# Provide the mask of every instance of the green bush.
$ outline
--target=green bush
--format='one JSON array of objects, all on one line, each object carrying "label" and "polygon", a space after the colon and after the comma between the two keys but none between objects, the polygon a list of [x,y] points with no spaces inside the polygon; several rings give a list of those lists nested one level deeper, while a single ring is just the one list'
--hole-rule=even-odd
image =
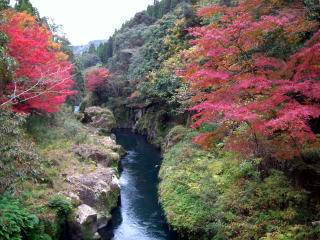
[{"label": "green bush", "polygon": [[57,142],[58,141],[70,140],[74,140],[78,143],[83,143],[87,138],[86,132],[83,129],[83,125],[76,119],[76,115],[73,114],[71,110],[64,107],[58,113],[52,114],[46,114],[41,116],[35,115],[31,115],[26,119],[26,123],[24,125],[27,131],[35,140],[38,145],[42,146],[46,146]]},{"label": "green bush", "polygon": [[30,213],[26,210],[20,207],[18,201],[10,196],[7,192],[0,197],[0,239],[5,240],[20,240],[24,239],[33,240],[52,240],[49,236],[43,232],[44,228],[42,223],[38,217]]},{"label": "green bush", "polygon": [[68,219],[68,218],[71,214],[73,210],[73,207],[71,201],[70,201],[64,197],[59,195],[55,195],[57,196],[54,196],[49,199],[48,206],[55,211],[59,220],[64,221]]},{"label": "green bush", "polygon": [[260,240],[307,240],[320,239],[320,228],[312,227],[310,223],[319,219],[317,208],[311,201],[309,193],[303,189],[296,189],[289,178],[282,171],[270,169],[268,173],[259,169],[260,159],[243,159],[231,152],[225,151],[222,144],[216,147],[216,153],[203,150],[193,143],[191,138],[199,132],[189,130],[181,141],[172,146],[165,154],[160,172],[160,179],[159,194],[166,217],[170,225],[188,239],[207,240],[205,239],[220,240],[232,239],[241,240],[245,239]]},{"label": "green bush", "polygon": [[0,170],[0,194],[9,188],[13,188],[15,184],[24,179],[30,179],[37,180],[41,173],[41,162],[39,156],[35,151],[34,144],[27,138],[25,133],[21,127],[25,120],[25,115],[15,113],[10,110],[5,110],[0,112]]}]

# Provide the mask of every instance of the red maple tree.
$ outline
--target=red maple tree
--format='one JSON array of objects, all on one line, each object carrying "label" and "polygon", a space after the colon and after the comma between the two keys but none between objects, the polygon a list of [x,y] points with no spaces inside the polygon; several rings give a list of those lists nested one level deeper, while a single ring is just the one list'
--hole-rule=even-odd
[{"label": "red maple tree", "polygon": [[113,75],[109,74],[108,69],[101,67],[95,67],[86,71],[85,75],[86,85],[87,89],[90,91],[104,90],[107,88],[108,80]]},{"label": "red maple tree", "polygon": [[18,68],[14,74],[14,79],[5,86],[5,94],[0,99],[2,105],[10,102],[14,111],[21,112],[43,111],[48,112],[56,112],[65,101],[67,96],[73,95],[76,92],[69,89],[74,84],[71,76],[72,68],[72,64],[67,61],[68,56],[59,51],[60,45],[54,42],[51,31],[44,25],[36,21],[36,18],[26,12],[19,12],[12,10],[6,10],[2,12],[4,18],[4,22],[0,27],[3,32],[8,35],[10,39],[7,45],[9,49],[8,54],[14,58],[18,63]]},{"label": "red maple tree", "polygon": [[[320,31],[315,32],[318,23],[307,19],[302,5],[294,2],[289,4],[282,1],[254,0],[245,0],[235,7],[213,6],[200,9],[198,13],[201,17],[210,17],[215,19],[211,24],[203,28],[191,28],[190,33],[198,39],[193,41],[194,47],[187,57],[190,63],[184,72],[185,79],[190,82],[195,93],[194,101],[196,104],[191,110],[198,112],[192,117],[195,121],[192,127],[198,127],[204,123],[218,123],[218,129],[214,132],[202,134],[194,139],[202,146],[209,146],[217,137],[228,136],[228,142],[227,147],[246,153],[261,154],[261,142],[267,143],[271,148],[270,152],[278,157],[287,159],[300,154],[303,144],[316,141],[316,135],[312,132],[308,123],[310,119],[320,117],[320,84],[319,80],[320,74],[319,64],[320,60]],[[303,40],[302,37],[313,32],[313,37],[295,54],[287,46],[299,46]],[[278,52],[270,52],[274,45],[278,45]]]}]

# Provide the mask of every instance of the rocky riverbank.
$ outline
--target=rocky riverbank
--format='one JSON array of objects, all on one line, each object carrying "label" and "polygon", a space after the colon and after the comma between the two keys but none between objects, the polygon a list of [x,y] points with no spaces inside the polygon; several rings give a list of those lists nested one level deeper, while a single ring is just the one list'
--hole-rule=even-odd
[{"label": "rocky riverbank", "polygon": [[[34,202],[33,209],[40,209],[43,205],[45,210],[43,212],[39,212],[39,216],[45,224],[46,232],[55,239],[68,239],[77,240],[99,238],[97,231],[107,225],[111,217],[110,211],[116,206],[120,191],[118,168],[118,163],[121,157],[125,152],[120,145],[116,144],[115,136],[112,132],[116,125],[115,119],[112,112],[108,108],[90,107],[85,110],[83,114],[76,117],[84,124],[78,124],[77,132],[74,137],[66,141],[56,141],[52,144],[38,150],[48,164],[44,170],[47,183],[30,183],[31,190],[27,202]],[[72,210],[67,219],[59,220],[59,211],[64,207],[61,203],[53,204],[53,207],[47,207],[52,198],[63,199],[70,202]],[[69,128],[76,124],[75,120],[70,121]],[[78,136],[80,132],[85,137],[79,141]]]},{"label": "rocky riverbank", "polygon": [[113,114],[109,109],[97,107],[89,107],[84,112],[83,121],[89,134],[88,139],[84,144],[74,145],[71,150],[78,161],[87,163],[81,172],[76,165],[65,174],[66,190],[59,192],[74,202],[78,202],[72,223],[72,234],[75,239],[82,239],[83,237],[91,239],[93,236],[97,236],[97,231],[106,225],[111,217],[110,212],[116,205],[120,190],[117,167],[121,155],[125,153],[120,146],[116,144],[115,136],[111,133],[116,124]]}]

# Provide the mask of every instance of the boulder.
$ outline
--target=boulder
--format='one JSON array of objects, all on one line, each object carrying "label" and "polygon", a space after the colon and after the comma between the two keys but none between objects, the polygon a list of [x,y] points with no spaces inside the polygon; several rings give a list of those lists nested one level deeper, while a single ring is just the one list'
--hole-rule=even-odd
[{"label": "boulder", "polygon": [[117,200],[120,190],[120,186],[119,181],[116,175],[116,170],[111,168],[107,168],[99,164],[96,169],[96,170],[92,172],[87,174],[83,174],[77,173],[67,177],[66,180],[71,186],[73,192],[75,192],[83,203],[92,207],[98,211],[100,215],[109,217],[109,211],[116,206]]},{"label": "boulder", "polygon": [[97,142],[101,145],[108,149],[110,149],[117,153],[121,156],[125,155],[126,153],[126,152],[121,145],[117,145],[116,143],[115,136],[113,134],[110,136],[108,136],[100,138],[97,139]]},{"label": "boulder", "polygon": [[93,208],[85,204],[79,205],[76,210],[75,221],[73,224],[72,229],[73,229],[78,232],[73,235],[78,237],[73,237],[73,239],[83,239],[82,235],[83,236],[88,237],[91,239],[99,239],[101,238],[99,234],[98,235],[98,230],[106,226],[109,220],[105,217],[101,215]]},{"label": "boulder", "polygon": [[99,164],[95,170],[86,174],[75,173],[66,177],[65,181],[69,184],[69,191],[61,192],[61,193],[74,202],[74,201],[78,201],[79,205],[76,210],[75,219],[73,223],[73,235],[82,239],[81,236],[86,236],[91,239],[97,231],[107,225],[111,217],[110,211],[117,205],[117,202],[120,191],[120,186],[118,178],[116,175],[116,170],[112,168],[107,168]]},{"label": "boulder", "polygon": [[85,204],[79,205],[76,211],[75,223],[78,225],[81,231],[86,233],[86,235],[88,235],[92,236],[96,233],[98,229],[97,224],[97,218],[98,214],[96,210]]},{"label": "boulder", "polygon": [[[100,164],[106,167],[112,166],[116,166],[118,162],[120,159],[120,155],[111,148],[102,147],[98,145],[94,144],[82,144],[74,146],[72,150],[80,160],[84,161],[86,160],[90,160]],[[118,148],[121,149],[121,146],[117,147],[115,144],[114,148]]]},{"label": "boulder", "polygon": [[97,129],[99,134],[104,135],[104,134],[108,134],[116,127],[116,123],[115,118],[112,112],[112,111],[107,108],[103,108],[94,106],[95,107],[89,107],[85,109],[84,114],[83,122],[88,124],[88,125]]}]

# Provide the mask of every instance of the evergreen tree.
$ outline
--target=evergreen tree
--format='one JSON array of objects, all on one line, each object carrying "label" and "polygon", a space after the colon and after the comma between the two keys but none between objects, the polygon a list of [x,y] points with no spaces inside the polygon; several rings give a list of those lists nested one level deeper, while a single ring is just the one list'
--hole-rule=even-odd
[{"label": "evergreen tree", "polygon": [[7,9],[11,6],[9,6],[10,0],[0,0],[0,11],[5,10],[3,9]]},{"label": "evergreen tree", "polygon": [[19,11],[22,12],[22,11],[26,11],[30,14],[37,17],[38,20],[40,20],[40,16],[38,10],[34,7],[32,5],[29,0],[18,0],[16,3],[14,8]]},{"label": "evergreen tree", "polygon": [[109,37],[108,41],[104,43],[102,43],[97,47],[96,52],[98,55],[102,63],[107,63],[108,59],[112,57],[113,55],[113,38],[111,37]]},{"label": "evergreen tree", "polygon": [[88,50],[88,53],[96,53],[96,48],[94,44],[92,43],[91,43]]},{"label": "evergreen tree", "polygon": [[113,55],[113,39],[114,38],[110,37],[107,42],[106,45],[106,55],[107,59],[112,57]]},{"label": "evergreen tree", "polygon": [[161,18],[160,3],[158,0],[155,0],[154,3],[154,17],[158,19]]},{"label": "evergreen tree", "polygon": [[171,1],[172,0],[163,0],[164,4],[164,12],[165,14],[171,11],[172,10],[171,6],[172,8]]},{"label": "evergreen tree", "polygon": [[150,17],[155,18],[155,9],[154,5],[149,5],[147,8],[147,12]]}]

